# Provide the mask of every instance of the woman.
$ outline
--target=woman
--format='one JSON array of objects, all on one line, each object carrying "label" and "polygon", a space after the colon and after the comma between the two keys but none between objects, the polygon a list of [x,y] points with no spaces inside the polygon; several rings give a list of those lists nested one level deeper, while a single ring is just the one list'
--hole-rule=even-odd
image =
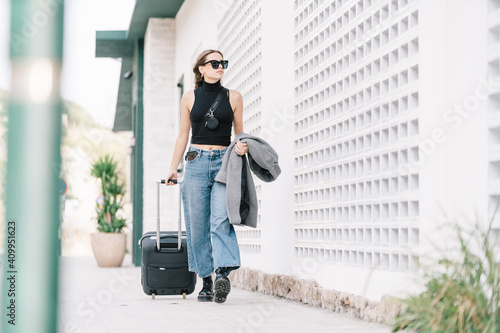
[{"label": "woman", "polygon": [[[181,100],[181,118],[180,131],[176,141],[170,168],[166,176],[166,180],[177,179],[177,168],[187,145],[189,133],[192,127],[191,145],[186,156],[185,172],[181,187],[185,217],[188,251],[189,270],[197,273],[203,280],[203,288],[198,296],[198,301],[224,303],[230,290],[229,272],[240,267],[240,255],[234,227],[229,222],[226,206],[226,185],[213,181],[221,166],[222,159],[231,141],[231,127],[234,126],[235,135],[243,131],[243,101],[240,93],[234,90],[227,90],[221,86],[221,81],[228,64],[219,50],[206,50],[200,54],[193,69],[195,76],[195,89],[185,93]],[[212,115],[218,120],[218,127],[206,126],[208,112],[219,94],[222,98]],[[237,141],[234,151],[241,156],[248,152],[248,145]],[[216,275],[215,284],[211,279],[215,268]],[[167,186],[174,185],[169,180]]]}]

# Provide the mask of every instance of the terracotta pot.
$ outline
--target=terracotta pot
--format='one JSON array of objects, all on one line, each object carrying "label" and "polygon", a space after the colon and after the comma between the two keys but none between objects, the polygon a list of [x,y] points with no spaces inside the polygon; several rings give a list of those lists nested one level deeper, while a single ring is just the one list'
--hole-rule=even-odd
[{"label": "terracotta pot", "polygon": [[103,267],[120,267],[122,263],[126,250],[126,233],[109,233],[100,232],[96,233],[91,233],[91,244],[93,252],[97,262],[98,266]]}]

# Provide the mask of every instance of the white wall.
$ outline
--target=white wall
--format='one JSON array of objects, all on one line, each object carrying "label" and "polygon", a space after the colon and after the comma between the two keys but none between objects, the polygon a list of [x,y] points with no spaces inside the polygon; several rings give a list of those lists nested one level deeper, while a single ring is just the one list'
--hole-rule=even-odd
[{"label": "white wall", "polygon": [[[487,118],[489,154],[488,169],[488,179],[489,211],[491,216],[498,207],[500,196],[500,111],[500,88],[497,84],[493,89],[490,90],[487,102]],[[500,1],[489,1],[488,6],[489,17],[485,21],[488,25],[488,49],[487,68],[488,81],[492,81],[496,83],[500,82],[500,53],[497,48],[500,42],[500,15],[498,15],[500,8]],[[500,229],[500,214],[496,214],[495,225],[497,236]],[[485,28],[483,24],[482,28]]]},{"label": "white wall", "polygon": [[[264,37],[262,6],[260,0],[252,0],[250,1],[225,1],[228,8],[218,24],[218,31],[219,47],[224,50],[225,57],[229,60],[230,67],[225,74],[224,81],[227,86],[238,91],[242,94],[244,106],[243,118],[244,124],[244,133],[261,136],[265,130],[264,125],[265,112],[263,107],[265,91],[263,85],[263,50],[262,45]],[[257,228],[236,227],[236,231],[240,247],[242,265],[247,267],[260,269],[267,263],[262,259],[264,246],[262,238],[263,215],[262,210],[263,205],[262,198],[267,193],[269,184],[264,184],[254,176],[258,203],[260,209],[257,219]],[[270,257],[275,258],[281,252],[273,252]],[[277,260],[269,260],[270,263]]]},{"label": "white wall", "polygon": [[[488,1],[482,1],[475,3],[464,0],[449,3],[446,9],[450,16],[450,29],[448,34],[449,46],[446,53],[448,57],[449,89],[450,90],[448,107],[455,107],[453,123],[447,117],[449,128],[449,141],[452,145],[449,150],[448,158],[450,177],[448,183],[448,194],[450,216],[454,214],[467,222],[473,222],[476,218],[476,213],[481,219],[486,220],[488,184],[487,165],[484,161],[488,159],[487,102],[487,95],[491,91],[499,88],[499,84],[488,79],[487,72],[487,62],[483,60],[495,52],[488,53],[488,33]],[[457,105],[461,106],[461,115],[458,111]]]},{"label": "white wall", "polygon": [[186,0],[181,7],[176,17],[176,27],[177,33],[175,63],[175,77],[178,81],[184,74],[184,91],[194,89],[194,75],[192,68],[199,54],[206,49],[217,49],[217,20],[219,17],[216,6],[210,1],[196,0]]},{"label": "white wall", "polygon": [[487,1],[473,3],[465,1],[443,2],[420,2],[421,21],[427,24],[420,24],[422,69],[421,73],[422,91],[420,123],[421,137],[421,221],[421,261],[426,263],[427,257],[442,256],[444,249],[457,248],[454,235],[446,233],[441,229],[442,225],[457,222],[468,228],[480,218],[484,224],[487,220],[487,195],[488,191],[487,162],[488,157],[486,103],[487,96],[491,87],[488,82],[486,61],[482,60],[487,58]]},{"label": "white wall", "polygon": [[[262,113],[261,124],[262,128],[260,136],[266,140],[279,153],[279,162],[282,172],[278,179],[271,183],[261,183],[261,199],[262,259],[257,267],[265,272],[291,275],[293,271],[293,177],[293,135],[294,131],[293,112],[293,90],[294,86],[293,65],[293,1],[262,1],[262,44],[261,48],[262,56]],[[277,25],[278,16],[282,18]]]},{"label": "white wall", "polygon": [[[207,48],[221,49],[230,62],[223,84],[243,94],[245,131],[263,137],[278,151],[283,172],[278,181],[269,184],[256,181],[260,208],[259,223],[257,229],[237,228],[243,266],[270,272],[315,279],[324,287],[377,299],[388,294],[400,296],[419,287],[415,280],[418,265],[433,248],[433,243],[451,244],[447,235],[435,231],[445,215],[453,219],[486,214],[489,185],[487,167],[490,160],[490,179],[496,179],[494,156],[488,150],[488,125],[486,94],[492,99],[499,89],[483,82],[500,72],[495,42],[487,41],[495,17],[488,14],[486,0],[473,5],[467,0],[445,2],[401,0],[349,1],[280,0],[216,1],[186,0],[175,19],[175,72],[168,77],[168,95],[161,89],[153,92],[174,98],[157,103],[167,103],[176,128],[168,127],[168,133],[177,133],[179,122],[179,90],[174,86],[184,74],[185,91],[193,88],[192,66],[198,53]],[[168,165],[173,149],[173,141],[162,143],[162,165]],[[154,106],[146,106],[146,100],[155,97],[145,94],[145,121],[152,118]],[[154,51],[148,38],[146,56],[151,64],[157,62],[150,53]],[[158,72],[173,68],[165,60],[160,60]],[[156,152],[145,151],[145,167]],[[457,114],[457,103],[471,110]],[[158,142],[164,138],[148,136],[149,142]],[[147,177],[152,178],[157,171],[150,169]],[[153,196],[145,191],[145,203]],[[168,136],[163,132],[155,129],[157,136]]]},{"label": "white wall", "polygon": [[[487,1],[473,4],[468,1],[447,2],[415,1],[342,2],[328,1],[318,5],[315,1],[296,1],[298,70],[306,78],[300,78],[297,83],[299,97],[297,102],[303,113],[297,120],[299,131],[295,141],[306,150],[298,151],[299,162],[303,156],[306,165],[296,171],[298,177],[309,176],[297,190],[299,194],[329,187],[311,183],[311,175],[318,169],[307,157],[310,152],[323,148],[310,138],[327,126],[313,120],[313,128],[306,132],[299,129],[310,125],[311,116],[342,100],[350,102],[345,118],[332,116],[324,120],[335,126],[367,110],[388,105],[388,118],[377,120],[365,116],[354,132],[336,129],[334,137],[330,131],[331,144],[351,142],[365,131],[370,135],[388,130],[389,142],[360,151],[358,143],[344,146],[350,150],[331,160],[332,166],[343,161],[352,169],[354,160],[365,162],[363,171],[333,182],[333,186],[348,186],[348,197],[332,198],[331,207],[341,206],[342,220],[338,216],[339,210],[325,223],[309,216],[299,224],[299,230],[310,234],[298,237],[299,256],[317,263],[304,277],[313,276],[324,286],[367,296],[376,299],[385,294],[400,296],[418,287],[412,272],[418,272],[417,261],[427,262],[428,257],[440,255],[445,248],[456,245],[451,236],[440,229],[441,223],[458,221],[469,226],[477,216],[485,218],[488,186],[486,172],[488,158],[485,103],[486,59]],[[334,75],[325,75],[325,82],[338,84],[323,107],[318,94],[326,86],[318,75],[332,64],[341,62],[342,66],[334,68]],[[359,100],[359,92],[379,82],[382,93],[374,100],[353,103],[354,96]],[[313,212],[330,207],[310,198],[296,208],[296,212]],[[325,47],[321,40],[330,38],[336,47],[325,62],[314,57]],[[389,184],[374,196],[366,196],[367,185],[373,181]],[[380,163],[381,168],[375,172],[366,169],[367,161],[379,155],[382,162],[388,156],[388,163]],[[336,228],[335,235],[324,241],[316,236],[316,227],[321,231]],[[382,72],[367,76],[366,66],[374,65],[381,58]],[[381,206],[381,217],[372,216],[366,220],[367,207]],[[335,31],[332,36],[324,27],[334,23]],[[357,207],[364,207],[365,217],[359,219]],[[303,64],[314,59],[303,74]],[[380,242],[374,236],[378,229],[381,233]],[[394,171],[393,155],[399,167]],[[363,65],[365,77],[359,80]],[[371,23],[371,30],[366,31],[367,22]],[[342,240],[337,236],[342,228]],[[360,193],[360,183],[365,186]],[[339,263],[339,252],[343,257]],[[374,48],[380,41],[381,47]]]}]

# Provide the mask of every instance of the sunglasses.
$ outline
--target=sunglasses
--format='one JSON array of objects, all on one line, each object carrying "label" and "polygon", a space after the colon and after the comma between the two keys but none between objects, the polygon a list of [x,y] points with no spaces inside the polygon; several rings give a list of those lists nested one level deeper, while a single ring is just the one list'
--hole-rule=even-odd
[{"label": "sunglasses", "polygon": [[210,63],[213,69],[218,69],[221,64],[222,66],[222,68],[225,69],[228,67],[228,60],[223,60],[219,61],[213,60],[211,60],[201,65],[203,66],[209,63]]}]

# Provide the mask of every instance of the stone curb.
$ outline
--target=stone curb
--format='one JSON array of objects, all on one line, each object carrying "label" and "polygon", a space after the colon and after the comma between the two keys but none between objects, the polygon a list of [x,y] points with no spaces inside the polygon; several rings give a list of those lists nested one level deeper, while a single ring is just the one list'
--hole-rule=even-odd
[{"label": "stone curb", "polygon": [[315,280],[302,280],[292,276],[265,273],[265,272],[248,268],[241,268],[230,273],[231,284],[239,288],[252,291],[256,291],[266,294],[285,298],[294,301],[326,309],[370,322],[386,323],[390,323],[401,310],[403,305],[397,298],[385,296],[379,302],[371,301],[364,297],[320,287]]}]

